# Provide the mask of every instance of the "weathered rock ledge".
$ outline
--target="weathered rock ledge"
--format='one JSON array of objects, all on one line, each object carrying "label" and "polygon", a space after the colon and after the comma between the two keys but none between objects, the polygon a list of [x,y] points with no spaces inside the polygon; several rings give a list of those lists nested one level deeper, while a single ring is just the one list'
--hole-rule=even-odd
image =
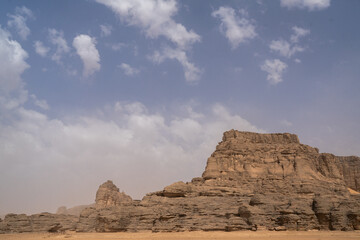
[{"label": "weathered rock ledge", "polygon": [[339,157],[326,153],[319,153],[318,149],[300,143],[296,135],[287,133],[281,134],[261,134],[231,130],[225,132],[222,140],[208,159],[206,167],[202,177],[198,177],[187,183],[178,182],[166,187],[161,191],[147,194],[141,201],[136,201],[124,193],[120,193],[119,189],[110,181],[101,185],[96,195],[95,205],[85,208],[78,217],[70,215],[45,213],[28,216],[21,214],[8,214],[0,223],[0,233],[43,231],[56,232],[68,230],[83,232],[101,232],[136,231],[148,230],[155,231],[190,231],[201,230],[205,231],[272,230],[360,230],[360,157]]}]

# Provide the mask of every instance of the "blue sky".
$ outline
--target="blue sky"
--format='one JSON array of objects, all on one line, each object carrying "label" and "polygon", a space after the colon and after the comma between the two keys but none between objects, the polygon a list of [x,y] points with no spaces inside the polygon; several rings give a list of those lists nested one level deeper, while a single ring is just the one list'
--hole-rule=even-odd
[{"label": "blue sky", "polygon": [[233,1],[149,0],[35,1],[1,1],[0,6],[0,129],[0,213],[54,211],[61,205],[71,206],[93,202],[97,186],[111,178],[119,188],[139,200],[145,193],[158,190],[175,181],[189,181],[192,177],[200,176],[210,155],[221,138],[223,132],[232,128],[247,131],[297,133],[303,143],[339,155],[360,155],[360,107],[360,67],[359,1],[319,0]]}]

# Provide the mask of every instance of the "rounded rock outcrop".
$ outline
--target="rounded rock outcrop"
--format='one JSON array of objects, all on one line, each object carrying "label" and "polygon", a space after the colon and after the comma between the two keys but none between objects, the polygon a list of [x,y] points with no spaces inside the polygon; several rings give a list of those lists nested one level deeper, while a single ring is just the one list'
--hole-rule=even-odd
[{"label": "rounded rock outcrop", "polygon": [[123,192],[120,192],[119,189],[112,181],[108,180],[108,181],[102,184],[99,188],[96,194],[95,204],[96,208],[104,208],[109,207],[120,206],[123,204],[130,203],[133,201],[131,197]]}]

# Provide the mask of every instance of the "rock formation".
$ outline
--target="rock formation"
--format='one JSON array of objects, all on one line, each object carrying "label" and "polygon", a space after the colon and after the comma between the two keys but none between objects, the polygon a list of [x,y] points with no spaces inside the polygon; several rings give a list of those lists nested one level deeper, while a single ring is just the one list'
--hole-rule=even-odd
[{"label": "rock formation", "polygon": [[297,136],[292,134],[261,134],[231,130],[225,133],[222,140],[208,159],[204,174],[187,183],[178,182],[166,187],[161,191],[149,193],[140,201],[133,200],[124,193],[120,193],[119,189],[110,181],[101,185],[97,193],[95,206],[84,209],[77,220],[68,215],[44,215],[42,228],[38,227],[40,216],[7,215],[0,225],[0,232],[21,231],[56,231],[70,229],[87,232],[91,231],[106,232],[150,230],[155,231],[188,231],[201,230],[205,231],[274,230],[360,230],[360,165],[360,157],[338,157],[331,154],[321,153],[315,148],[300,143]]},{"label": "rock formation", "polygon": [[62,215],[47,213],[42,213],[29,216],[22,214],[7,214],[2,222],[0,222],[0,233],[12,233],[35,232],[62,232],[68,230],[76,230],[77,223],[78,217],[70,215]]},{"label": "rock formation", "polygon": [[132,202],[132,198],[123,192],[120,193],[118,188],[114,185],[112,181],[108,180],[108,181],[102,184],[99,188],[96,194],[96,200],[95,198],[96,208],[99,208],[119,206],[120,206],[124,203],[130,203]]},{"label": "rock formation", "polygon": [[343,174],[346,185],[350,188],[359,192],[360,192],[360,158],[355,156],[349,156],[347,157],[336,157],[340,165],[339,168]]},{"label": "rock formation", "polygon": [[56,214],[70,215],[79,216],[80,216],[80,213],[86,208],[92,207],[96,205],[95,204],[92,204],[88,205],[81,205],[70,208],[66,208],[66,206],[59,207],[56,212]]}]

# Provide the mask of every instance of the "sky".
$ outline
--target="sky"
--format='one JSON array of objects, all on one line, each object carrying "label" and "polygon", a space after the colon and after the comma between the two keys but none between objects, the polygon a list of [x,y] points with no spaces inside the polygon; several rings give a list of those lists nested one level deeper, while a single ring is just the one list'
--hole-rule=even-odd
[{"label": "sky", "polygon": [[109,179],[135,199],[141,199],[146,193],[160,190],[175,181],[188,181],[202,174],[208,158],[221,140],[223,132],[231,129],[259,132],[288,132],[297,134],[301,142],[337,155],[360,155],[360,28],[360,1],[356,0],[253,0],[211,0],[207,1],[179,0],[56,0],[52,1],[38,0],[5,0],[0,2],[0,213],[22,213],[55,212],[58,207],[93,203],[98,186]]}]

